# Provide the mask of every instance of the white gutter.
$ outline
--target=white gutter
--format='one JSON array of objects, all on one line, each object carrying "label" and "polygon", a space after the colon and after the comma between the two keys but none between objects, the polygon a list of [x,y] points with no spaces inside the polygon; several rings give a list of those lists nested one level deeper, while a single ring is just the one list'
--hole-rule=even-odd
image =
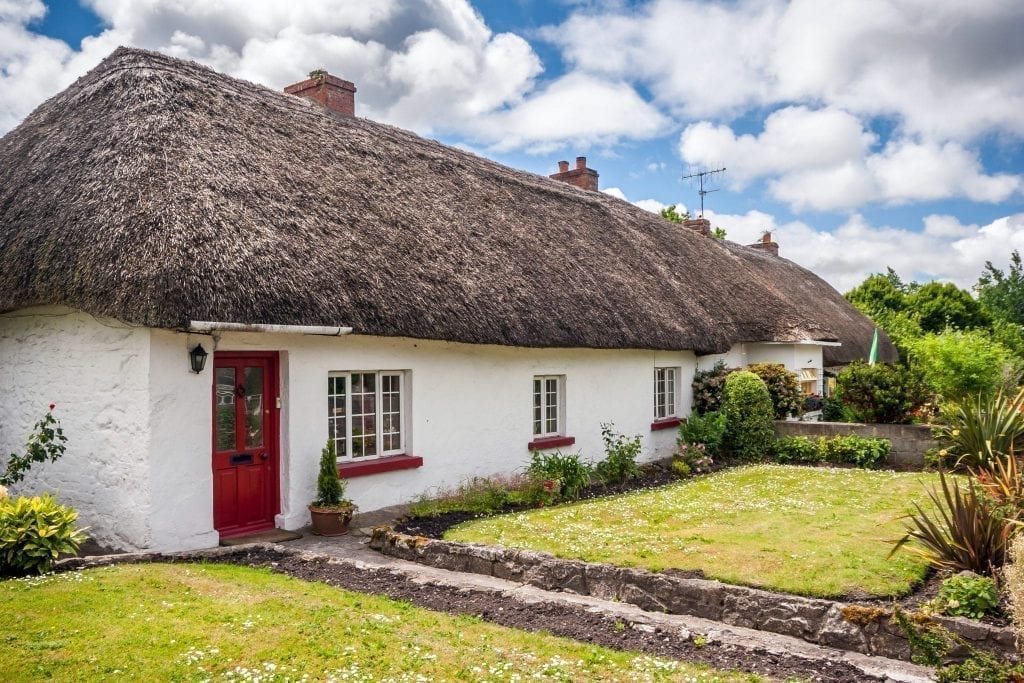
[{"label": "white gutter", "polygon": [[327,326],[296,325],[261,324],[203,321],[190,321],[188,331],[198,333],[229,332],[249,332],[299,334],[329,336],[338,336],[352,334],[353,327]]}]

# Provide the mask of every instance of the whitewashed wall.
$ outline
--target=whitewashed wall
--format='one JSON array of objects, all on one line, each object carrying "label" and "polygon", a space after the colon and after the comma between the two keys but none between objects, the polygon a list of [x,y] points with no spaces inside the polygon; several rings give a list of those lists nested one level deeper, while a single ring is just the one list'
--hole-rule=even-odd
[{"label": "whitewashed wall", "polygon": [[62,308],[28,309],[0,317],[0,454],[20,451],[32,424],[53,401],[69,439],[68,455],[56,463],[36,466],[22,492],[53,491],[76,508],[98,542],[122,548],[181,549],[213,546],[219,538],[212,528],[211,411],[212,366],[199,376],[190,371],[186,353],[199,340],[210,350],[272,350],[281,352],[282,423],[281,428],[281,528],[299,528],[308,523],[307,503],[313,498],[319,454],[327,435],[326,378],[331,371],[408,370],[406,393],[407,452],[424,458],[423,467],[350,479],[349,495],[366,511],[409,500],[471,478],[522,469],[530,459],[527,444],[532,438],[532,377],[543,374],[565,375],[565,432],[577,441],[566,449],[594,462],[604,456],[599,424],[611,421],[619,433],[642,436],[644,461],[671,455],[676,430],[652,431],[654,367],[680,367],[679,414],[690,413],[690,382],[697,360],[691,352],[520,349],[362,336],[324,337],[281,334],[225,334],[217,338],[132,327]]},{"label": "whitewashed wall", "polygon": [[111,320],[99,321],[88,315],[62,308],[38,308],[0,315],[0,459],[4,463],[11,452],[23,453],[29,431],[51,403],[68,439],[66,455],[55,463],[36,464],[14,492],[29,494],[52,492],[79,511],[81,524],[92,526],[90,534],[102,543],[127,548],[149,547],[153,541],[149,524],[151,493],[149,474],[150,430],[148,393],[150,384],[149,329],[132,328]]},{"label": "whitewashed wall", "polygon": [[431,493],[473,477],[523,469],[529,459],[528,443],[532,438],[532,376],[549,374],[566,375],[566,434],[576,437],[576,444],[562,449],[595,461],[604,456],[599,423],[611,421],[619,433],[641,435],[645,460],[670,456],[674,446],[676,430],[650,431],[653,414],[653,370],[656,365],[682,368],[679,395],[681,415],[690,412],[690,381],[697,361],[691,352],[564,350],[525,349],[358,336],[330,337],[230,333],[222,336],[216,345],[219,350],[282,350],[282,510],[278,526],[295,529],[308,523],[307,503],[313,498],[319,453],[327,438],[327,376],[332,371],[381,370],[409,370],[407,390],[407,452],[425,459],[421,468],[357,477],[349,481],[348,495],[365,511],[411,500],[421,493]]}]

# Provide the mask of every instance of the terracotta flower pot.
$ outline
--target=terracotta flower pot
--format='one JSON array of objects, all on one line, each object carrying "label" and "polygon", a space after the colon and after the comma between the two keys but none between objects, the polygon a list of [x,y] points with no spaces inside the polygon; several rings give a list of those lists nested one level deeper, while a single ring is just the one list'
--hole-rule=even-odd
[{"label": "terracotta flower pot", "polygon": [[348,533],[350,523],[355,511],[355,506],[351,504],[334,507],[323,507],[309,506],[312,522],[312,533],[321,536],[339,536]]}]

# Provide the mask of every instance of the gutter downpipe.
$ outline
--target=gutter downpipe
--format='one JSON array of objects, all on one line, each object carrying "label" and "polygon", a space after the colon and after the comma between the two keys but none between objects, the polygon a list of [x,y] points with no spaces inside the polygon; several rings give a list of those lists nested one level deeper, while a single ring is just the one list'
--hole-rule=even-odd
[{"label": "gutter downpipe", "polygon": [[203,334],[210,334],[218,332],[250,332],[296,334],[328,336],[341,336],[353,333],[353,327],[298,325],[261,324],[204,321],[190,321],[188,331]]}]

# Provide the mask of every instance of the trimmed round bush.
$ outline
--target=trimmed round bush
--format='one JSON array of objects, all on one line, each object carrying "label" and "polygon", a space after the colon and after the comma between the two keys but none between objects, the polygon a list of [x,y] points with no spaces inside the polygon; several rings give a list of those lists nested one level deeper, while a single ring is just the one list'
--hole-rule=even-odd
[{"label": "trimmed round bush", "polygon": [[772,454],[775,438],[773,427],[774,408],[767,387],[762,379],[751,371],[740,371],[729,374],[726,379],[723,400],[723,412],[726,417],[726,428],[724,446],[729,453],[745,461],[760,460]]}]

